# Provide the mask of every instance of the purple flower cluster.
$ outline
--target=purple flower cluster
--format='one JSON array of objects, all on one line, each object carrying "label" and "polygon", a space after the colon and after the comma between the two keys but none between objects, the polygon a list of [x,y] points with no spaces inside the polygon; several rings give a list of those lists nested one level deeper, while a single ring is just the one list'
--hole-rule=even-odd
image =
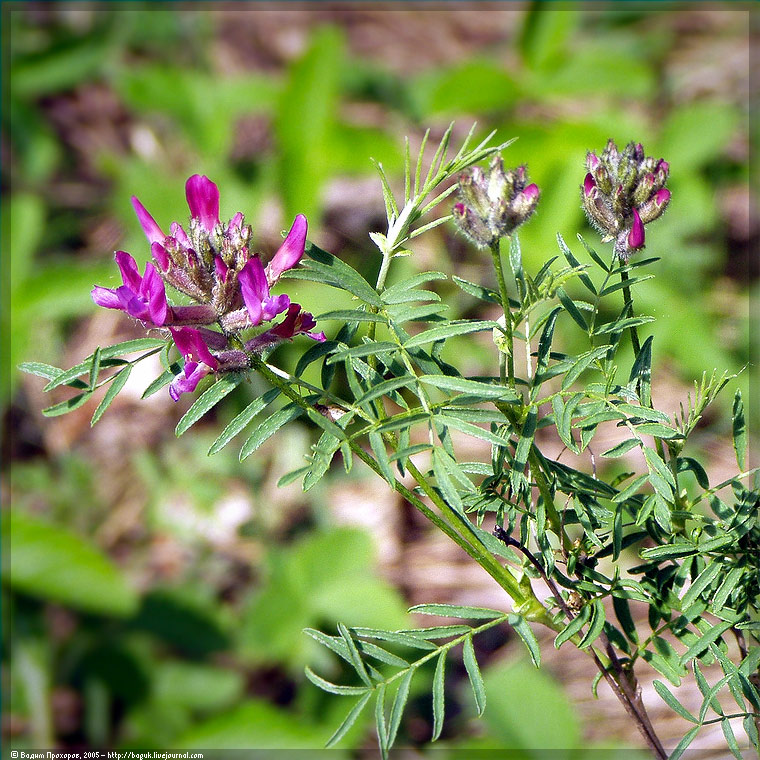
[{"label": "purple flower cluster", "polygon": [[668,161],[645,156],[643,145],[630,143],[620,152],[613,140],[609,141],[600,157],[592,152],[588,153],[586,164],[588,171],[581,189],[584,208],[590,221],[604,236],[605,240],[615,240],[615,252],[624,262],[635,252],[645,247],[645,225],[659,217],[668,205],[672,193],[665,187],[669,172]]},{"label": "purple flower cluster", "polygon": [[540,194],[539,187],[535,183],[528,184],[526,169],[524,165],[505,172],[501,155],[494,155],[487,171],[477,166],[469,169],[460,176],[458,188],[459,201],[452,209],[454,220],[465,235],[480,247],[489,247],[502,237],[509,235],[520,225],[529,219],[536,209]]},{"label": "purple flower cluster", "polygon": [[[219,220],[219,190],[206,176],[193,175],[186,182],[186,196],[191,215],[187,230],[174,221],[167,236],[136,197],[130,200],[151,246],[152,260],[147,263],[142,277],[132,256],[121,250],[114,255],[124,284],[114,289],[97,286],[90,293],[98,306],[121,310],[150,327],[167,327],[184,361],[184,370],[169,386],[170,395],[176,401],[182,393],[193,391],[204,376],[212,372],[240,371],[250,366],[251,356],[302,333],[316,341],[325,341],[325,334],[312,332],[316,321],[286,294],[272,295],[271,290],[283,272],[297,266],[304,253],[308,220],[302,215],[297,215],[285,240],[266,267],[258,256],[249,252],[251,229],[238,212],[226,225]],[[191,306],[172,306],[167,302],[166,284],[195,301]],[[283,312],[285,316],[282,321],[244,341],[242,333],[270,322]],[[208,325],[216,325],[220,330],[209,329]]]}]

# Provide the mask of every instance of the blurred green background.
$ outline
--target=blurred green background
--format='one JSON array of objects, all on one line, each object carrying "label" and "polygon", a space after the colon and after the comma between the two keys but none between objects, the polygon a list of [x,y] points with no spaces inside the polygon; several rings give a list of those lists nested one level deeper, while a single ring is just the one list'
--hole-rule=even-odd
[{"label": "blurred green background", "polygon": [[[128,249],[142,265],[150,253],[128,200],[135,193],[163,227],[188,217],[182,185],[189,174],[205,173],[221,187],[223,219],[242,209],[261,251],[269,255],[296,212],[308,214],[311,239],[374,279],[379,263],[367,234],[384,223],[382,197],[370,155],[399,183],[404,135],[416,146],[428,126],[438,136],[452,119],[461,138],[475,120],[481,134],[496,128],[498,140],[520,137],[505,153],[506,166],[524,163],[543,192],[538,214],[520,233],[526,267],[535,270],[556,251],[557,231],[577,250],[577,232],[601,250],[581,211],[579,193],[586,150],[635,140],[670,162],[673,200],[665,217],[647,229],[647,254],[663,257],[650,270],[658,276],[638,287],[637,310],[653,315],[656,402],[671,413],[704,369],[737,372],[751,361],[749,299],[758,288],[758,219],[749,186],[749,11],[739,6],[534,5],[382,9],[370,3],[325,10],[319,6],[182,9],[160,4],[3,4],[3,44],[10,57],[2,128],[3,367],[33,359],[68,367],[98,346],[141,335],[141,330],[120,314],[95,309],[88,294],[93,284],[118,285],[112,253]],[[304,680],[305,663],[340,681],[339,667],[301,633],[302,628],[350,624],[408,628],[407,605],[420,601],[502,604],[497,590],[477,574],[358,466],[348,476],[339,468],[305,497],[296,484],[277,490],[278,478],[300,464],[315,436],[295,423],[241,466],[232,445],[211,459],[205,453],[221,426],[262,390],[256,380],[237,389],[224,408],[178,442],[172,430],[188,401],[175,405],[162,394],[138,401],[153,375],[136,376],[96,428],[89,429],[89,405],[66,417],[43,419],[42,381],[13,373],[3,390],[4,440],[3,527],[14,568],[3,584],[3,741],[15,747],[320,747],[350,708],[348,702],[322,694]],[[637,742],[616,704],[594,703],[560,656],[549,664],[571,691],[525,665],[505,629],[480,644],[490,696],[486,719],[476,722],[462,671],[453,668],[444,741],[453,754],[483,747],[557,746]],[[487,263],[447,225],[420,239],[416,256],[401,262],[394,275],[439,268],[490,285]],[[742,388],[756,430],[750,365],[706,418],[695,439],[712,479],[731,472],[730,418],[725,413],[735,388]],[[418,696],[401,730],[399,744],[423,745],[430,733],[430,693],[420,681]],[[315,314],[336,307],[335,291],[292,280],[288,291]],[[360,721],[342,743],[348,755],[373,744],[367,721]],[[468,372],[489,371],[490,356],[477,344],[457,358]],[[474,316],[478,306],[443,284],[451,316]],[[538,698],[522,702],[517,722],[510,693],[525,687]],[[277,360],[292,365],[301,344],[279,352]],[[577,337],[570,331],[561,338],[570,349]]]}]

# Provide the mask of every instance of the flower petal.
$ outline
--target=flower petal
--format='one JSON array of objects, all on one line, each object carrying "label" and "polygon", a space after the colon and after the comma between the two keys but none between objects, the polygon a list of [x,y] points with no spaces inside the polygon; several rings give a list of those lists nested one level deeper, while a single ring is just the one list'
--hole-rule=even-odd
[{"label": "flower petal", "polygon": [[251,320],[254,325],[260,324],[263,320],[263,303],[270,298],[269,288],[263,265],[258,257],[251,257],[241,270],[238,275],[242,295]]},{"label": "flower petal", "polygon": [[641,220],[638,210],[634,206],[633,211],[633,216],[634,218],[632,227],[627,238],[628,246],[633,249],[639,249],[644,247],[645,241],[645,235],[644,226]]},{"label": "flower petal", "polygon": [[204,175],[195,175],[190,177],[186,183],[186,198],[193,218],[198,219],[207,233],[212,234],[215,226],[219,223],[219,192],[217,186]]},{"label": "flower petal", "polygon": [[162,326],[166,324],[169,311],[168,304],[166,298],[164,282],[155,269],[152,263],[148,262],[145,269],[145,274],[143,278],[140,294],[148,306],[148,312],[153,323],[158,326]]},{"label": "flower petal", "polygon": [[132,256],[126,252],[122,251],[117,251],[114,258],[121,273],[123,284],[135,293],[138,293],[142,284],[142,280],[136,263]]},{"label": "flower petal", "polygon": [[166,237],[159,226],[150,214],[136,197],[132,195],[131,202],[136,214],[139,222],[150,243],[163,242]]},{"label": "flower petal", "polygon": [[267,266],[266,272],[268,281],[270,285],[277,281],[283,272],[296,266],[303,256],[308,226],[307,219],[303,214],[297,215],[289,232],[283,243]]}]

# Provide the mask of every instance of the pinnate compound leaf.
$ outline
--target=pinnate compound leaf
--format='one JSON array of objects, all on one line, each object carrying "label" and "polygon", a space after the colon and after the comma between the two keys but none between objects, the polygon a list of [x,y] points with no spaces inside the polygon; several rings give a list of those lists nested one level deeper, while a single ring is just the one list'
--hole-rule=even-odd
[{"label": "pinnate compound leaf", "polygon": [[477,710],[479,715],[483,714],[486,704],[486,692],[479,666],[476,657],[471,635],[465,639],[463,647],[463,660],[472,688]]}]

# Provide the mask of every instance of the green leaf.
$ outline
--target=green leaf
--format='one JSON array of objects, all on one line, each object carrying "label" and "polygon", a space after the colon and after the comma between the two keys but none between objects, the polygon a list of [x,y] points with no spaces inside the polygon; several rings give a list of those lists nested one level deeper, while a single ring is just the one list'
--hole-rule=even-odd
[{"label": "green leaf", "polygon": [[591,610],[587,604],[580,611],[566,626],[555,638],[554,643],[555,648],[559,649],[563,643],[569,640],[580,631],[590,616]]},{"label": "green leaf", "polygon": [[675,666],[660,654],[649,650],[643,650],[641,654],[644,660],[649,663],[652,667],[667,678],[676,687],[680,686],[682,674],[677,666],[677,659]]},{"label": "green leaf", "polygon": [[739,747],[732,728],[728,719],[724,718],[721,722],[721,728],[726,739],[729,748],[734,756],[738,760],[742,760],[745,756]]},{"label": "green leaf", "polygon": [[723,566],[720,561],[714,560],[709,562],[694,580],[689,588],[686,592],[681,600],[681,609],[684,610],[691,606],[712,584],[715,579],[720,572]]},{"label": "green leaf", "polygon": [[617,596],[612,597],[613,606],[616,616],[627,638],[634,644],[638,643],[639,639],[635,624],[632,617],[628,600]]},{"label": "green leaf", "polygon": [[451,624],[453,625],[437,626],[411,629],[401,632],[427,640],[434,640],[462,635],[468,633],[471,629],[469,626],[461,624]]},{"label": "green leaf", "polygon": [[548,363],[553,335],[557,317],[561,311],[561,307],[556,307],[548,316],[540,338],[538,347],[534,383],[530,395],[531,402],[537,398],[540,388],[541,383],[537,381],[546,370]]},{"label": "green leaf", "polygon": [[337,744],[354,724],[373,694],[373,690],[365,690],[365,693],[359,698],[346,717],[327,742],[325,746],[329,748]]},{"label": "green leaf", "polygon": [[724,633],[732,627],[732,622],[724,622],[713,627],[693,644],[680,658],[680,663],[684,665],[696,657],[700,655],[708,648],[710,644],[716,641]]},{"label": "green leaf", "polygon": [[401,681],[397,690],[391,710],[390,719],[388,730],[388,747],[394,744],[409,694],[411,682],[416,672],[416,668],[410,668]]},{"label": "green leaf", "polygon": [[693,544],[679,543],[680,544],[664,545],[641,550],[641,557],[645,559],[656,560],[675,559],[675,558],[688,556],[697,553],[698,549]]},{"label": "green leaf", "polygon": [[444,689],[445,663],[446,649],[439,655],[433,679],[433,729],[431,741],[436,741],[439,737],[441,733],[443,725],[445,705],[444,702]]},{"label": "green leaf", "polygon": [[174,432],[178,438],[183,434],[212,408],[240,384],[244,378],[244,373],[226,373],[213,385],[202,394],[179,421]]},{"label": "green leaf", "polygon": [[683,737],[668,757],[668,760],[679,760],[683,753],[688,747],[699,732],[702,726],[698,725],[688,731]]},{"label": "green leaf", "polygon": [[[453,276],[453,282],[462,290],[467,294],[486,302],[500,304],[501,300],[499,294],[493,290],[476,284],[456,276]],[[519,306],[519,304],[514,305]]]},{"label": "green leaf", "polygon": [[[560,249],[570,266],[576,269],[584,269],[580,263],[574,256],[566,244],[562,237],[558,232],[557,237],[557,241]],[[597,295],[597,292],[590,278],[585,272],[581,271],[579,275],[580,280],[592,294]]]},{"label": "green leaf", "polygon": [[91,426],[96,424],[100,418],[123,388],[129,378],[134,364],[129,364],[114,376],[106,393],[96,409],[91,420]]},{"label": "green leaf", "polygon": [[603,630],[605,621],[605,612],[603,604],[600,599],[595,599],[591,606],[591,618],[589,628],[582,638],[578,645],[578,649],[583,649],[589,646],[596,640]]},{"label": "green leaf", "polygon": [[636,432],[645,435],[649,435],[657,438],[669,440],[684,437],[682,433],[670,427],[657,423],[647,423],[649,422],[636,425]]},{"label": "green leaf", "polygon": [[640,282],[653,279],[654,275],[650,275],[652,274],[631,278],[614,283],[605,287],[599,294],[600,297],[606,296],[623,288],[627,285],[630,287]]},{"label": "green leaf", "polygon": [[395,478],[386,447],[381,434],[376,431],[371,431],[368,436],[372,450],[379,465],[385,479],[392,487],[395,483]]},{"label": "green leaf", "polygon": [[386,686],[384,682],[379,684],[377,688],[375,714],[375,723],[379,746],[383,760],[387,760],[389,747],[388,740],[388,735],[385,714],[385,692]]},{"label": "green leaf", "polygon": [[583,372],[595,361],[604,357],[609,351],[609,346],[604,346],[580,355],[567,372],[562,383],[562,390],[568,390]]},{"label": "green leaf", "polygon": [[466,321],[452,321],[438,327],[432,328],[414,336],[404,343],[404,348],[408,349],[426,344],[427,343],[446,339],[454,336],[468,334],[480,331],[491,330],[499,326],[493,321],[486,321],[468,320]]},{"label": "green leaf", "polygon": [[385,317],[379,314],[356,309],[357,310],[339,310],[326,312],[315,317],[316,321],[327,320],[339,320],[344,322],[348,321],[363,322],[377,322],[384,323],[387,321]]},{"label": "green leaf", "polygon": [[70,412],[84,405],[92,397],[92,392],[87,392],[71,398],[67,400],[43,409],[42,414],[47,417],[53,417],[62,415]]},{"label": "green leaf", "polygon": [[308,242],[305,251],[310,260],[301,263],[309,269],[325,276],[327,283],[352,293],[366,303],[378,307],[382,307],[383,303],[378,293],[355,269],[336,257]]},{"label": "green leaf", "polygon": [[100,369],[101,357],[101,350],[98,346],[93,353],[92,363],[89,372],[89,376],[88,387],[90,391],[94,391]]},{"label": "green leaf", "polygon": [[370,342],[342,351],[331,356],[327,360],[327,364],[332,364],[345,361],[347,359],[364,357],[370,355],[377,355],[391,351],[396,351],[400,349],[397,344],[386,341]]},{"label": "green leaf", "polygon": [[516,400],[520,398],[514,390],[499,385],[444,375],[424,375],[418,377],[419,382],[444,390],[457,393],[463,393],[483,399],[505,399]]},{"label": "green leaf", "polygon": [[631,439],[627,439],[621,442],[609,449],[603,452],[601,456],[609,458],[616,458],[622,456],[634,448],[641,445],[641,440],[633,438]]},{"label": "green leaf", "polygon": [[[661,477],[670,487],[670,491],[663,490],[662,496],[667,499],[672,499],[672,492],[675,491],[676,485],[673,475],[670,470],[655,450],[647,446],[643,446],[643,453],[651,474],[655,473]],[[657,485],[653,482],[653,486],[657,490]]]},{"label": "green leaf", "polygon": [[471,436],[481,439],[494,445],[500,447],[505,447],[509,445],[509,441],[475,425],[445,414],[440,414],[435,416],[435,420],[447,426]]},{"label": "green leaf", "polygon": [[536,668],[540,667],[541,658],[539,644],[528,623],[521,615],[514,614],[510,614],[506,620],[509,624],[522,640],[528,650],[532,661]]},{"label": "green leaf", "polygon": [[428,651],[438,649],[435,645],[428,641],[419,637],[406,632],[391,631],[362,627],[354,627],[353,630],[356,635],[362,637],[385,641],[409,647]]},{"label": "green leaf", "polygon": [[711,601],[710,608],[712,612],[719,613],[727,602],[730,595],[744,576],[745,570],[743,566],[738,566],[730,570],[720,587],[719,587]]},{"label": "green leaf", "polygon": [[[53,380],[63,373],[64,370],[41,362],[24,362],[18,365],[18,369],[23,372],[50,380]],[[81,387],[87,387],[86,384],[82,384]]]},{"label": "green leaf", "polygon": [[412,607],[407,610],[411,613],[468,619],[477,619],[492,620],[504,616],[505,613],[495,610],[486,608],[444,604],[420,604]]},{"label": "green leaf", "polygon": [[747,437],[746,423],[743,403],[741,391],[737,390],[734,398],[732,419],[733,437],[733,445],[739,470],[743,471],[746,465]]},{"label": "green leaf", "polygon": [[253,418],[258,414],[268,405],[277,398],[280,393],[279,389],[273,388],[254,400],[241,412],[227,424],[222,432],[214,441],[208,451],[208,455],[215,454],[227,445],[231,439],[244,429]]},{"label": "green leaf", "polygon": [[340,695],[354,695],[363,694],[368,691],[368,687],[361,687],[347,686],[334,684],[322,678],[315,673],[307,666],[304,673],[311,682],[323,690],[330,693]]},{"label": "green leaf", "polygon": [[282,427],[289,422],[297,418],[303,414],[303,410],[294,403],[290,403],[277,411],[257,426],[242,447],[239,457],[240,461],[242,461],[251,454],[255,452],[260,446]]},{"label": "green leaf", "polygon": [[138,605],[138,596],[130,586],[119,569],[99,550],[78,536],[64,529],[29,516],[17,510],[10,510],[3,515],[3,532],[10,540],[10,572],[6,574],[3,581],[16,591],[99,615],[127,617],[135,613]]},{"label": "green leaf", "polygon": [[486,694],[484,684],[475,653],[473,643],[472,634],[465,639],[463,647],[463,660],[472,688],[478,715],[482,715],[485,709],[486,703]]},{"label": "green leaf", "polygon": [[350,662],[361,679],[367,686],[372,687],[373,685],[359,653],[348,629],[344,624],[338,622],[338,630],[340,635],[348,648]]},{"label": "green leaf", "polygon": [[383,300],[387,303],[398,303],[398,301],[392,300],[387,300],[388,298],[393,299],[397,296],[405,292],[416,288],[421,284],[431,281],[449,279],[445,273],[438,271],[425,271],[404,279],[385,289],[382,294]]},{"label": "green leaf", "polygon": [[175,362],[152,382],[148,385],[141,395],[141,399],[146,399],[160,390],[167,385],[172,382],[175,377],[181,372],[181,367],[179,362]]},{"label": "green leaf", "polygon": [[368,402],[385,395],[389,395],[394,391],[402,387],[412,384],[416,381],[414,376],[408,376],[392,378],[380,382],[375,385],[368,391],[356,400],[356,405],[361,407]]},{"label": "green leaf", "polygon": [[629,376],[629,383],[637,383],[640,389],[640,400],[643,405],[649,406],[651,402],[651,371],[652,349],[653,336],[648,336],[636,357]]},{"label": "green leaf", "polygon": [[693,715],[681,704],[664,683],[658,680],[654,680],[653,684],[655,689],[660,696],[674,711],[687,720],[693,723],[698,723],[697,718]]},{"label": "green leaf", "polygon": [[574,302],[566,292],[563,287],[559,287],[556,292],[557,296],[567,312],[578,325],[586,332],[588,331],[588,325],[583,315]]},{"label": "green leaf", "polygon": [[636,327],[654,321],[654,318],[649,316],[640,316],[638,317],[630,317],[626,318],[620,317],[613,321],[602,324],[594,329],[594,335],[600,335],[621,332],[632,327]]},{"label": "green leaf", "polygon": [[[163,347],[166,343],[164,339],[142,338],[123,342],[104,348],[100,350],[100,362],[131,353]],[[88,374],[92,365],[94,356],[90,356],[87,360],[61,373],[42,390],[47,392],[74,379],[84,374]]]}]

